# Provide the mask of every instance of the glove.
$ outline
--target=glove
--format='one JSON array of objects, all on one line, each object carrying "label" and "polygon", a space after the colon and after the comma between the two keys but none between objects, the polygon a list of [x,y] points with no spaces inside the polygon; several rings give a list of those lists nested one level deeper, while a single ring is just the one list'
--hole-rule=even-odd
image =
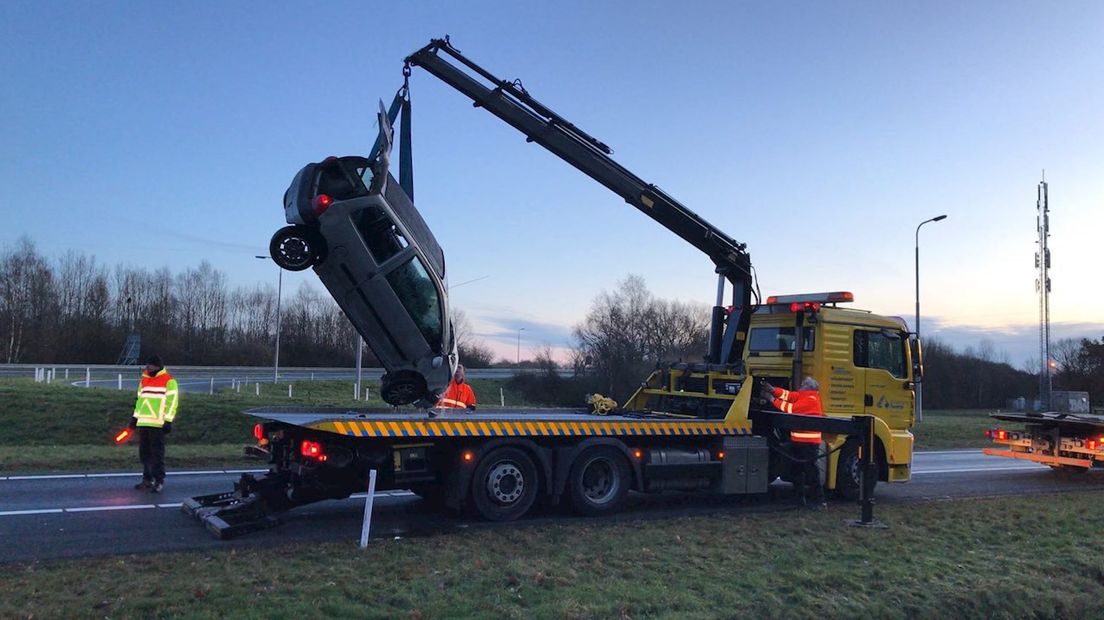
[{"label": "glove", "polygon": [[137,419],[133,417],[131,417],[128,424],[128,428],[133,429],[137,428],[136,427]]},{"label": "glove", "polygon": [[170,434],[172,430],[172,422],[165,422],[163,426],[163,431],[165,435]]},{"label": "glove", "polygon": [[467,406],[467,410],[471,411],[475,411],[476,410],[476,406],[475,404],[471,404]]},{"label": "glove", "polygon": [[766,381],[762,381],[762,387],[765,392],[769,392],[773,396],[775,388],[773,385]]}]

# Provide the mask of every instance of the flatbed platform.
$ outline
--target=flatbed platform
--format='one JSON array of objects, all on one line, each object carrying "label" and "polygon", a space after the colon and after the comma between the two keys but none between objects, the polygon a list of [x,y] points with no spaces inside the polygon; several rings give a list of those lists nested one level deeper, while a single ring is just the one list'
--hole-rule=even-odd
[{"label": "flatbed platform", "polygon": [[268,407],[251,409],[244,413],[263,419],[354,437],[486,437],[505,436],[518,437],[617,436],[730,436],[751,434],[750,424],[731,424],[719,419],[677,418],[645,412],[619,415],[596,415],[580,409],[511,409],[469,412],[465,410],[445,409],[433,410],[434,418],[425,410],[396,410],[388,408],[328,408]]},{"label": "flatbed platform", "polygon": [[1050,412],[1040,413],[1002,413],[990,414],[990,417],[998,420],[1062,428],[1066,430],[1088,433],[1104,432],[1104,416],[1098,416],[1094,415]]}]

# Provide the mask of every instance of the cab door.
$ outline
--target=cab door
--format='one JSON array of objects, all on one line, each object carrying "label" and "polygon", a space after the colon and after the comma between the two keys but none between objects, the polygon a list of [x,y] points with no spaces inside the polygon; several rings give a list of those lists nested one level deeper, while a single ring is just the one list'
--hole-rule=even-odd
[{"label": "cab door", "polygon": [[907,342],[903,333],[885,329],[874,329],[856,328],[853,333],[853,356],[856,373],[856,383],[862,387],[864,413],[875,415],[885,420],[891,428],[907,428],[911,414],[911,388],[906,350]]}]

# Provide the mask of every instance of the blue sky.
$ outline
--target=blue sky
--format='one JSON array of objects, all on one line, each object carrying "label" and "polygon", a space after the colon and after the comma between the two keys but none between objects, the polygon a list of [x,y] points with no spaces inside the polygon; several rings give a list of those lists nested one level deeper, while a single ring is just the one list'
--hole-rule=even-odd
[{"label": "blue sky", "polygon": [[[47,256],[81,249],[104,262],[184,268],[208,259],[238,285],[274,280],[273,265],[254,259],[283,221],[280,198],[298,168],[328,155],[365,153],[375,135],[373,109],[401,85],[401,58],[445,32],[462,51],[502,78],[520,78],[535,97],[615,149],[614,158],[749,246],[764,294],[825,290],[854,290],[859,308],[911,317],[913,310],[913,231],[918,222],[942,212],[951,216],[921,232],[924,332],[942,334],[964,346],[988,337],[1017,364],[1037,348],[1033,263],[1035,185],[1044,167],[1051,186],[1054,320],[1076,336],[1104,336],[1104,287],[1098,286],[1096,243],[1104,224],[1104,80],[1104,4],[1097,2],[714,2],[601,2],[329,3],[9,2],[0,4],[0,174],[1,246],[28,234]],[[478,279],[453,291],[453,299],[501,354],[513,353],[518,328],[523,327],[523,348],[561,346],[596,294],[630,273],[641,274],[656,295],[711,303],[715,284],[710,261],[605,190],[418,69],[412,79],[418,205],[447,252],[453,284]],[[318,284],[309,272],[287,276],[285,285]]]}]

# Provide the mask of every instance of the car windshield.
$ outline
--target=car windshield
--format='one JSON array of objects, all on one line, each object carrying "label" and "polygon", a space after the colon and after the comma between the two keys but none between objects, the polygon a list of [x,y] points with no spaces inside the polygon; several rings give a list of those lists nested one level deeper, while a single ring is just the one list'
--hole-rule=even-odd
[{"label": "car windshield", "polygon": [[442,345],[442,319],[441,304],[436,287],[418,257],[413,257],[386,275],[390,285],[423,336],[432,349],[439,352]]}]

